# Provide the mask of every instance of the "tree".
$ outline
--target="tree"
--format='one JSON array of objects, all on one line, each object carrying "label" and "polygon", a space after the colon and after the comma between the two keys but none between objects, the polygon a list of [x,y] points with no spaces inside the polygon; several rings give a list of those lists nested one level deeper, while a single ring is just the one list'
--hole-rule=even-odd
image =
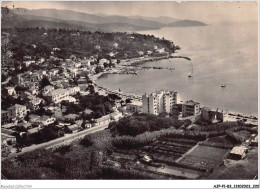
[{"label": "tree", "polygon": [[29,113],[27,111],[26,117],[25,115],[24,120],[28,122],[29,120]]},{"label": "tree", "polygon": [[2,98],[5,97],[9,96],[8,95],[8,91],[4,86],[3,88],[2,86],[1,91]]},{"label": "tree", "polygon": [[93,114],[93,118],[96,119],[97,119],[103,116],[104,114],[99,110],[95,111]]},{"label": "tree", "polygon": [[98,66],[97,66],[95,70],[96,73],[99,73],[104,71],[103,68],[102,68]]},{"label": "tree", "polygon": [[125,103],[131,103],[132,101],[132,99],[127,98],[125,101]]},{"label": "tree", "polygon": [[42,89],[46,86],[51,85],[51,83],[47,77],[43,77],[43,78],[40,82],[40,89]]},{"label": "tree", "polygon": [[184,126],[186,127],[192,124],[192,121],[189,119],[185,119],[184,122]]},{"label": "tree", "polygon": [[121,97],[115,94],[108,94],[108,97],[112,100],[121,100]]},{"label": "tree", "polygon": [[45,111],[43,102],[41,102],[39,106],[39,107],[38,111],[37,109],[35,113],[41,116],[45,114]]},{"label": "tree", "polygon": [[88,88],[88,89],[90,93],[90,94],[94,94],[95,92],[94,86],[93,85],[89,85]]},{"label": "tree", "polygon": [[179,116],[180,112],[178,108],[177,106],[177,108],[173,108],[172,115],[175,116]]},{"label": "tree", "polygon": [[104,66],[105,68],[109,67],[109,64],[105,63],[104,62]]},{"label": "tree", "polygon": [[16,126],[15,130],[20,133],[21,132],[27,132],[27,129],[23,126]]},{"label": "tree", "polygon": [[2,73],[1,76],[1,82],[5,82],[8,77],[6,77],[8,76]]},{"label": "tree", "polygon": [[17,93],[20,92],[24,92],[28,90],[30,88],[21,86],[17,86],[16,85],[15,90]]}]

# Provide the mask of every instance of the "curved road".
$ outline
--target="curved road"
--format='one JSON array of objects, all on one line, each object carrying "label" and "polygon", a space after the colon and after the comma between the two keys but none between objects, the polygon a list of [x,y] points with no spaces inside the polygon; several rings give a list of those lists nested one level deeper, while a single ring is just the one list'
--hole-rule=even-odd
[{"label": "curved road", "polygon": [[28,147],[23,148],[21,152],[15,153],[11,153],[8,157],[4,157],[3,156],[2,161],[8,159],[14,158],[19,155],[38,149],[43,148],[50,148],[56,146],[62,145],[63,144],[67,144],[88,134],[93,133],[104,129],[109,125],[107,124],[103,124],[105,125],[101,125],[90,128],[82,131],[70,134],[66,134],[64,137],[58,138],[54,140],[48,141],[50,142],[42,143],[37,145],[33,145]]}]

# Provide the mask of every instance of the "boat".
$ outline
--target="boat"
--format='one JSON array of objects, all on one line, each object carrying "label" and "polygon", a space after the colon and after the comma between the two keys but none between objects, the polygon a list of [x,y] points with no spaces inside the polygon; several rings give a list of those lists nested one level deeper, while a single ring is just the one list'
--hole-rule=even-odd
[{"label": "boat", "polygon": [[193,71],[193,66],[191,62],[190,65],[191,69],[189,74],[188,77],[193,77],[194,76]]},{"label": "boat", "polygon": [[227,86],[225,85],[227,84],[222,84],[221,86],[222,88]]}]

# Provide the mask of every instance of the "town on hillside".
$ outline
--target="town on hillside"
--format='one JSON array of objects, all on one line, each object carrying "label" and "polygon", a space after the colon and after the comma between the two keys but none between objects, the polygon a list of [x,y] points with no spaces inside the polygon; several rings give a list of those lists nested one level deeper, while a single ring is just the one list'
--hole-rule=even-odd
[{"label": "town on hillside", "polygon": [[[74,30],[52,29],[46,30],[42,28],[30,28],[24,29],[7,30],[1,33],[2,47],[2,94],[1,98],[2,102],[1,118],[2,130],[2,156],[7,156],[11,153],[16,153],[33,144],[39,144],[62,137],[67,136],[72,133],[79,132],[95,126],[108,126],[109,121],[115,121],[127,113],[125,111],[126,104],[130,105],[133,95],[125,96],[125,94],[114,94],[113,91],[106,91],[95,84],[95,80],[104,73],[132,74],[127,66],[120,66],[133,62],[170,57],[168,56],[180,47],[174,46],[173,42],[151,36],[137,34],[92,32]],[[78,42],[82,40],[81,46],[75,43],[72,44],[73,49],[69,48],[71,40]],[[122,43],[121,38],[129,39],[130,43]],[[140,41],[147,41],[146,46],[140,45]],[[93,40],[91,45],[86,39]],[[79,50],[81,48],[89,48],[84,51]],[[72,54],[77,50],[79,54]],[[27,35],[28,31],[32,35]]]},{"label": "town on hillside", "polygon": [[[159,90],[149,94],[137,95],[118,90],[113,90],[97,84],[96,79],[107,74],[137,74],[137,67],[144,62],[170,58],[176,50],[180,50],[180,46],[175,46],[173,42],[147,35],[119,33],[87,32],[72,30],[32,28],[2,31],[1,36],[2,43],[1,118],[1,138],[2,174],[6,177],[12,179],[156,179],[220,179],[235,167],[239,160],[242,167],[252,167],[250,160],[254,161],[258,143],[257,117],[253,116],[229,112],[220,108],[206,107],[191,99],[182,99],[180,93],[175,91]],[[23,172],[18,171],[16,162],[20,162],[23,167]],[[254,170],[249,176],[251,180],[258,174]],[[33,166],[37,170],[35,174],[29,173]],[[72,161],[75,165],[75,171],[70,167]],[[90,164],[87,169],[85,164]]]}]

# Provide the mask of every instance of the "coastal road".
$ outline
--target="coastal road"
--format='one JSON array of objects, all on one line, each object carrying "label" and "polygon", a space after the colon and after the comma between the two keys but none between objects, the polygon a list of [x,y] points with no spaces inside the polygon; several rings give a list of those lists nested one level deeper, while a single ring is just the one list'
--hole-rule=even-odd
[{"label": "coastal road", "polygon": [[75,140],[83,137],[88,134],[96,132],[104,129],[107,128],[108,124],[103,124],[105,125],[101,125],[90,128],[82,131],[70,134],[66,134],[64,137],[58,138],[54,140],[48,141],[50,142],[42,143],[37,145],[33,145],[28,147],[23,148],[21,152],[17,153],[12,153],[7,157],[3,157],[1,158],[3,162],[3,160],[15,158],[16,156],[24,154],[24,153],[32,151],[37,149],[46,148],[50,148],[52,147],[70,143],[71,142]]}]

